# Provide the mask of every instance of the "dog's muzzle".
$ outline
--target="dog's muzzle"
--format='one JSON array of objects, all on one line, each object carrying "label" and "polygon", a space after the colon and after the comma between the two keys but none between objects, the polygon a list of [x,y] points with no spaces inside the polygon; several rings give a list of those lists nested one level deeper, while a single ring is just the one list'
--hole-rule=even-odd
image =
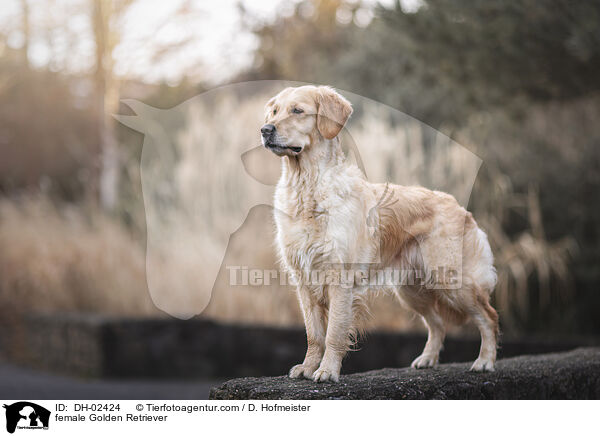
[{"label": "dog's muzzle", "polygon": [[289,146],[280,143],[277,139],[277,134],[276,127],[272,124],[265,124],[261,129],[261,133],[263,141],[264,146],[274,152],[280,152],[284,150],[289,150],[298,153],[303,149],[301,147]]}]

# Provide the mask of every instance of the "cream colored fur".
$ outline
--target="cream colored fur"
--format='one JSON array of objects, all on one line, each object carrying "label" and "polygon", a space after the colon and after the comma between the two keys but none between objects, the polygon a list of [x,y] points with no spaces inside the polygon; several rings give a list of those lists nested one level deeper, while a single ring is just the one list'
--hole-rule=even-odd
[{"label": "cream colored fur", "polygon": [[421,316],[428,328],[428,339],[422,354],[414,360],[412,367],[425,368],[437,365],[447,323],[462,323],[471,318],[480,330],[482,340],[480,354],[471,369],[475,371],[493,371],[495,361],[499,317],[488,301],[497,280],[492,254],[486,235],[477,225],[470,213],[460,206],[451,195],[423,188],[369,183],[357,167],[346,162],[337,136],[352,112],[351,104],[329,87],[304,86],[285,89],[267,103],[265,121],[276,129],[270,137],[263,134],[263,144],[282,158],[282,173],[275,192],[276,239],[282,266],[298,280],[297,292],[306,327],[308,347],[304,361],[290,369],[290,378],[305,377],[320,381],[338,381],[343,358],[368,311],[367,300],[374,288],[359,281],[349,287],[336,283],[316,284],[309,279],[312,272],[323,270],[366,271],[372,268],[425,271],[427,277],[440,266],[460,271],[452,286],[445,282],[435,287],[413,284],[391,287],[402,302]]}]

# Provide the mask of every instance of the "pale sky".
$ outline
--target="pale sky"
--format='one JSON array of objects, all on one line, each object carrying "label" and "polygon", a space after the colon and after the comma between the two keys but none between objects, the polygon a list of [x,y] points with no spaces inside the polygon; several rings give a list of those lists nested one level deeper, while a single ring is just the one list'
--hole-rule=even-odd
[{"label": "pale sky", "polygon": [[[249,30],[243,27],[238,2],[254,17],[261,21],[271,21],[278,15],[293,12],[293,4],[299,1],[269,0],[221,0],[212,2],[197,0],[190,0],[191,10],[176,14],[187,0],[136,0],[116,27],[122,31],[121,41],[113,53],[117,75],[139,78],[148,82],[163,80],[176,84],[184,74],[200,80],[218,83],[227,79],[252,62],[252,53],[258,42]],[[35,66],[75,72],[87,71],[94,66],[94,44],[91,32],[89,15],[91,0],[28,0],[32,32],[29,53],[30,62]],[[14,48],[20,47],[23,41],[21,30],[20,11],[21,0],[3,0],[0,12],[0,32],[8,35],[7,44]],[[404,0],[402,4],[413,10],[420,0]],[[162,48],[167,48],[159,58],[153,56]],[[367,0],[366,5],[373,6],[378,0]],[[394,0],[379,1],[388,4]],[[363,16],[370,17],[368,10]]]}]

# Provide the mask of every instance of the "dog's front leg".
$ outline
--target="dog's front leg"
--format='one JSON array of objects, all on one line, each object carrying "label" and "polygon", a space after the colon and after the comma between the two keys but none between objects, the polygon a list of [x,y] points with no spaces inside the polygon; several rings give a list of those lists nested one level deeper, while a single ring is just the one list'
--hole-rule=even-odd
[{"label": "dog's front leg", "polygon": [[293,366],[288,374],[292,378],[299,378],[301,377],[312,378],[315,371],[319,366],[325,350],[325,313],[323,308],[312,295],[308,289],[301,287],[297,290],[302,311],[306,329],[307,339],[307,351],[303,363]]},{"label": "dog's front leg", "polygon": [[326,347],[324,355],[320,365],[313,375],[313,379],[318,382],[331,380],[338,383],[341,368],[341,364],[349,345],[349,335],[352,322],[352,290],[343,288],[339,286],[329,286],[329,298],[330,302],[329,309],[328,323],[325,343]]}]

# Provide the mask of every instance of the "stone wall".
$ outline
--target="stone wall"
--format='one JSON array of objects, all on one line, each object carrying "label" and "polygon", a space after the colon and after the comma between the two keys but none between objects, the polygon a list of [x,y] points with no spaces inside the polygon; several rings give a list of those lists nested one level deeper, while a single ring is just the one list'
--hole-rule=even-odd
[{"label": "stone wall", "polygon": [[570,352],[509,358],[498,361],[496,371],[491,373],[473,373],[468,371],[470,364],[445,364],[433,369],[418,370],[409,368],[379,370],[342,376],[339,383],[316,383],[310,380],[292,380],[285,376],[233,379],[211,390],[210,399],[262,399],[266,400],[291,399],[600,399],[600,348],[582,348]]},{"label": "stone wall", "polygon": [[[170,318],[156,319],[127,319],[84,314],[66,314],[62,315],[30,315],[2,328],[0,332],[2,354],[10,360],[19,364],[51,371],[89,377],[166,378],[215,378],[277,375],[286,374],[290,367],[302,360],[305,352],[305,334],[302,328],[279,328],[225,324],[199,319],[184,321]],[[359,346],[360,350],[350,353],[344,362],[343,372],[352,373],[387,367],[406,367],[422,350],[427,337],[423,334],[371,332]],[[584,345],[589,345],[589,341],[524,339],[512,340],[505,338],[499,351],[501,357],[569,350]],[[441,357],[442,362],[474,361],[479,349],[479,338],[447,337]]]}]

